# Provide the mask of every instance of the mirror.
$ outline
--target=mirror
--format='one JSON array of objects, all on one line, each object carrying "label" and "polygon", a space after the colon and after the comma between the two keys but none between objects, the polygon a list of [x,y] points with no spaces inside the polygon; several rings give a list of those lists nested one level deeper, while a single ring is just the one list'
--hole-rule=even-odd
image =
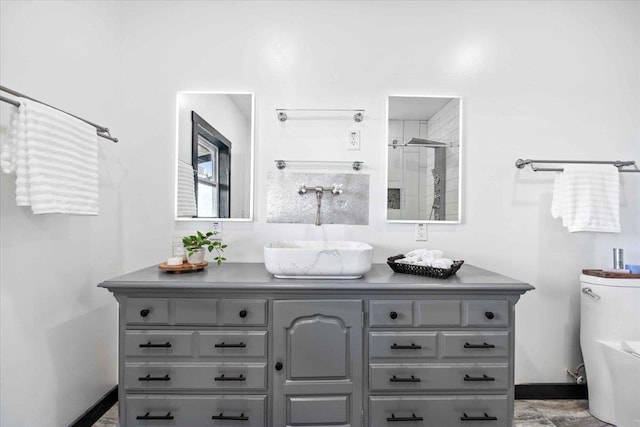
[{"label": "mirror", "polygon": [[389,96],[387,110],[387,220],[391,222],[415,222],[460,223],[461,191],[460,149],[461,121],[460,97],[404,96]]},{"label": "mirror", "polygon": [[247,221],[252,221],[253,201],[253,179],[254,135],[253,128],[254,106],[253,94],[245,93],[225,93],[179,92],[177,96],[177,170],[176,193],[176,219],[181,220],[200,220],[205,219]]}]

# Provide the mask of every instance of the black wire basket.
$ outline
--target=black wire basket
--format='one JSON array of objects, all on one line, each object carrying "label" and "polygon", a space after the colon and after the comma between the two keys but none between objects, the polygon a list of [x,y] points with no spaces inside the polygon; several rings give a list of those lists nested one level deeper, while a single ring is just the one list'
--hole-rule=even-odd
[{"label": "black wire basket", "polygon": [[387,263],[394,272],[399,273],[424,276],[429,277],[443,279],[448,277],[456,273],[465,262],[462,260],[454,261],[450,269],[446,269],[436,268],[425,266],[410,264],[398,263],[395,261],[406,257],[404,254],[399,254],[388,258]]}]

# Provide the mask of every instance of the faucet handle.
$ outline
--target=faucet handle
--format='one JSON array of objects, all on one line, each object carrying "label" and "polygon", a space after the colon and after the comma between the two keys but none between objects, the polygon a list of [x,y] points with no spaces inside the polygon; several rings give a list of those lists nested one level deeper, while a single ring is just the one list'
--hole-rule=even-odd
[{"label": "faucet handle", "polygon": [[307,189],[305,184],[302,184],[298,186],[298,194],[303,195],[307,193]]},{"label": "faucet handle", "polygon": [[338,184],[334,183],[332,193],[335,195],[339,195],[343,193],[342,186],[343,188],[343,184]]}]

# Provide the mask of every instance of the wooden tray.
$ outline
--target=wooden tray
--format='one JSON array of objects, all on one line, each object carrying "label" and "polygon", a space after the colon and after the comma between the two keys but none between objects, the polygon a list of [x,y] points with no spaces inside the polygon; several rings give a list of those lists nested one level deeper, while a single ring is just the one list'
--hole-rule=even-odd
[{"label": "wooden tray", "polygon": [[176,266],[172,265],[169,265],[165,262],[160,263],[157,267],[161,270],[170,273],[181,274],[179,273],[189,272],[200,271],[207,267],[208,263],[206,260],[201,263],[197,264],[192,264],[185,262],[181,265]]},{"label": "wooden tray", "polygon": [[585,269],[581,271],[583,274],[593,276],[605,278],[625,278],[627,279],[640,278],[640,274],[628,273],[620,273],[604,272],[603,270],[589,269]]}]

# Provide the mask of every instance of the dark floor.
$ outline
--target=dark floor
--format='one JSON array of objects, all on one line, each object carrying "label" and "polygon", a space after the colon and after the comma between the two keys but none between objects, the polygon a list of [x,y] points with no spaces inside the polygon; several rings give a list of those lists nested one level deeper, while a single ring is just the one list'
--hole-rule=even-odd
[{"label": "dark floor", "polygon": [[[514,427],[532,427],[545,426],[568,427],[594,427],[611,426],[590,416],[588,409],[588,402],[585,400],[517,400],[515,403],[515,418]],[[99,427],[118,426],[117,404],[107,412],[93,427]]]}]

